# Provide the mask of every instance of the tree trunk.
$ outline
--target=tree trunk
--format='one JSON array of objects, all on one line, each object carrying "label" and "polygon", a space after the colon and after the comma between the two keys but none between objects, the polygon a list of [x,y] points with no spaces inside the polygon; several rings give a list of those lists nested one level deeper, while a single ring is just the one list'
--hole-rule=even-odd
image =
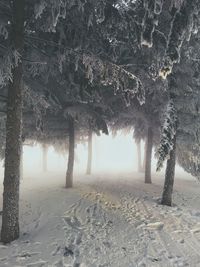
[{"label": "tree trunk", "polygon": [[146,155],[145,168],[145,183],[151,184],[151,161],[152,155],[153,139],[153,132],[151,127],[148,128],[147,139]]},{"label": "tree trunk", "polygon": [[147,142],[147,138],[146,138],[144,146],[144,155],[142,165],[142,172],[146,173],[145,172],[146,158]]},{"label": "tree trunk", "polygon": [[172,197],[174,181],[175,172],[176,156],[176,136],[174,139],[174,146],[170,153],[170,157],[167,161],[164,186],[161,203],[163,205],[171,206],[172,204]]},{"label": "tree trunk", "polygon": [[48,150],[48,146],[45,144],[43,144],[42,147],[42,154],[43,152],[42,157],[43,155],[42,162],[42,166],[43,172],[47,172],[47,160]]},{"label": "tree trunk", "polygon": [[137,152],[138,158],[137,156],[138,160],[138,172],[141,172],[142,171],[142,167],[141,152],[141,141],[138,141],[137,144]]},{"label": "tree trunk", "polygon": [[71,188],[73,185],[73,177],[74,159],[75,141],[75,133],[74,124],[74,120],[75,119],[71,118],[69,120],[69,149],[68,162],[68,166],[66,176],[66,188]]},{"label": "tree trunk", "polygon": [[[22,76],[23,72],[22,67],[22,62],[18,62],[18,65],[13,67],[12,71],[13,77],[12,82],[9,83],[8,90],[7,110],[6,133],[5,167],[4,174],[3,210],[2,219],[1,240],[4,243],[8,243],[18,238],[19,236],[19,193],[20,171],[21,141],[22,124]],[[13,0],[12,29],[11,44],[21,55],[23,48],[23,40],[24,20],[24,16],[25,0]]]},{"label": "tree trunk", "polygon": [[23,142],[21,142],[21,150],[20,163],[20,180],[23,180]]},{"label": "tree trunk", "polygon": [[88,153],[87,168],[86,173],[87,175],[91,175],[92,159],[92,136],[93,132],[90,128],[89,130],[88,137]]}]

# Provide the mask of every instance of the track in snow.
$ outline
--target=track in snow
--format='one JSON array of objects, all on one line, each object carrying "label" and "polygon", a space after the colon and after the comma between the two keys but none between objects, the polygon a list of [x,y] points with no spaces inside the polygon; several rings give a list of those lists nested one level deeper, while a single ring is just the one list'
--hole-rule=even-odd
[{"label": "track in snow", "polygon": [[66,190],[55,185],[36,189],[28,188],[29,184],[23,189],[25,193],[22,197],[21,204],[21,228],[24,234],[19,241],[14,242],[11,246],[0,246],[0,266],[66,267],[174,267],[187,266],[196,267],[200,266],[200,217],[197,209],[193,211],[186,201],[193,198],[199,205],[198,188],[191,197],[176,190],[175,196],[178,206],[170,208],[159,205],[157,200],[162,188],[158,183],[151,185],[144,185],[142,180],[121,179],[92,177],[86,182],[79,180],[74,189]]}]

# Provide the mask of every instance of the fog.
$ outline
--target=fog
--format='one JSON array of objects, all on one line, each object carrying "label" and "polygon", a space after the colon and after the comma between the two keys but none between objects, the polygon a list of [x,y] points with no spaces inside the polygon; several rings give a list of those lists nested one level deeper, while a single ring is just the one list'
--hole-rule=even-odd
[{"label": "fog", "polygon": [[[92,169],[93,173],[105,172],[104,173],[110,172],[114,173],[119,172],[126,172],[137,171],[137,148],[131,133],[126,135],[119,133],[114,137],[105,135],[99,136],[93,135],[93,152]],[[35,146],[24,146],[23,152],[24,162],[24,172],[27,172],[32,169],[35,170],[42,170],[42,149],[39,144]],[[47,165],[48,171],[55,171],[63,169],[64,173],[66,171],[68,155],[64,156],[59,154],[55,152],[54,148],[50,146],[48,149],[48,161]],[[80,144],[76,146],[75,153],[75,173],[85,173],[87,162],[87,144]],[[143,150],[144,144],[142,144],[142,152]]]},{"label": "fog", "polygon": [[[114,137],[111,135],[108,136],[104,135],[99,136],[95,135],[93,137],[93,148],[92,171],[93,174],[101,173],[108,174],[124,173],[137,172],[137,166],[138,162],[137,155],[137,147],[135,142],[131,134],[125,134],[119,131],[117,135]],[[23,145],[23,176],[27,176],[34,173],[42,173],[42,147],[39,143],[32,146],[28,145]],[[52,146],[48,146],[47,167],[47,171],[55,173],[57,172],[65,174],[67,168],[67,164],[68,154],[66,156],[60,155],[56,152]],[[80,144],[76,146],[75,153],[75,162],[74,171],[75,175],[80,174],[85,174],[87,162],[87,144]],[[154,156],[155,152],[153,150],[152,157],[152,172],[156,172],[156,160]],[[3,162],[1,162],[0,170],[1,176],[1,180],[3,177]],[[144,150],[144,142],[142,142],[141,145],[142,161],[144,156],[143,154]],[[176,172],[183,173],[182,167],[177,166]],[[162,171],[164,174],[165,166]]]}]

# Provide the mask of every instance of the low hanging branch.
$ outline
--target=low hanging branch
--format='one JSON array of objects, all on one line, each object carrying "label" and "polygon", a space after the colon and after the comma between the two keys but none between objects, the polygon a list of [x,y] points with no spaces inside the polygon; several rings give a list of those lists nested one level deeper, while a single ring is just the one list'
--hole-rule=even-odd
[{"label": "low hanging branch", "polygon": [[[178,146],[178,161],[185,171],[193,175],[193,176],[198,178],[199,181],[200,179],[200,145],[198,144],[187,147],[185,144],[185,143]],[[183,151],[183,147],[185,148]]]},{"label": "low hanging branch", "polygon": [[96,112],[94,108],[87,103],[72,103],[72,104],[64,109],[64,117],[67,118],[70,116],[74,118],[81,118],[85,120],[88,119],[88,120],[92,119],[95,123],[98,129],[99,130],[103,131],[101,132],[107,135],[109,134],[107,124],[106,122],[101,115],[97,112]]},{"label": "low hanging branch", "polygon": [[23,94],[24,100],[24,104],[26,104],[30,109],[30,107],[33,109],[34,115],[36,119],[36,128],[37,130],[41,130],[42,126],[42,118],[46,111],[49,107],[50,106],[48,102],[45,100],[44,96],[37,93],[32,90],[27,86],[25,84]]},{"label": "low hanging branch", "polygon": [[21,57],[19,53],[15,50],[7,50],[5,54],[1,57],[0,64],[0,87],[3,87],[7,85],[10,80],[12,83],[13,78],[12,73],[12,69],[17,66],[20,61],[21,61]]},{"label": "low hanging branch", "polygon": [[56,60],[57,60],[57,65],[61,74],[63,72],[63,68],[67,61],[72,61],[75,65],[75,70],[78,71],[78,69],[83,70],[81,65],[84,65],[86,72],[86,76],[90,83],[100,83],[106,86],[113,86],[115,93],[120,92],[124,93],[124,95],[127,105],[130,105],[130,97],[136,97],[141,105],[145,103],[145,91],[139,78],[132,73],[126,70],[120,66],[109,61],[98,57],[87,52],[89,51],[82,50],[78,51],[66,46],[61,45],[55,42],[46,40],[45,39],[30,37],[39,42],[46,42],[51,45],[63,50],[63,51]]},{"label": "low hanging branch", "polygon": [[171,99],[168,104],[167,107],[165,115],[164,123],[162,129],[160,144],[159,146],[156,154],[158,155],[157,167],[156,170],[159,171],[163,166],[163,164],[165,160],[169,156],[171,151],[173,148],[173,140],[176,134],[177,128],[177,114],[176,109],[175,109],[173,100]]},{"label": "low hanging branch", "polygon": [[168,75],[172,72],[172,69],[174,64],[179,62],[180,58],[180,53],[182,45],[184,41],[187,37],[188,31],[190,36],[192,31],[194,27],[193,22],[194,17],[193,17],[197,4],[196,0],[188,0],[183,2],[180,8],[180,10],[177,10],[172,21],[171,26],[170,34],[169,35],[167,48],[165,54],[163,65],[158,75],[164,79],[166,79]]},{"label": "low hanging branch", "polygon": [[157,18],[160,14],[162,10],[163,2],[162,0],[146,0],[144,1],[145,15],[143,19],[142,28],[141,40],[141,44],[150,48],[151,47],[153,46],[153,34],[158,23],[158,19]]},{"label": "low hanging branch", "polygon": [[83,63],[86,69],[86,75],[90,83],[96,82],[100,82],[102,84],[106,86],[113,86],[114,90],[115,90],[115,94],[118,92],[124,92],[127,104],[128,105],[129,105],[130,97],[134,97],[136,96],[138,100],[141,105],[145,103],[145,92],[141,82],[140,79],[130,72],[115,64],[107,61],[103,61],[96,57],[91,55],[83,54]]}]

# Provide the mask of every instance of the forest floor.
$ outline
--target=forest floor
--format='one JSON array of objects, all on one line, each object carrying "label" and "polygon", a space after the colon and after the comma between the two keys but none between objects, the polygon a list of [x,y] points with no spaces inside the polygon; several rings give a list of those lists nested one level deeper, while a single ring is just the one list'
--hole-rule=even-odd
[{"label": "forest floor", "polygon": [[[120,267],[187,266],[195,267],[200,265],[200,184],[194,179],[188,176],[177,176],[174,193],[174,207],[167,207],[159,205],[159,199],[162,191],[163,179],[158,175],[153,175],[153,185],[144,185],[142,174],[112,175],[78,176],[75,180],[75,188],[66,190],[63,186],[64,182],[63,175],[51,173],[37,175],[33,174],[25,177],[21,184],[20,211],[21,238],[7,246],[0,244],[0,267],[6,266],[13,267],[25,266],[32,267],[54,266],[59,267],[66,266],[79,267]],[[2,205],[2,199],[0,199],[0,205]],[[0,192],[2,193],[2,186]]]}]

